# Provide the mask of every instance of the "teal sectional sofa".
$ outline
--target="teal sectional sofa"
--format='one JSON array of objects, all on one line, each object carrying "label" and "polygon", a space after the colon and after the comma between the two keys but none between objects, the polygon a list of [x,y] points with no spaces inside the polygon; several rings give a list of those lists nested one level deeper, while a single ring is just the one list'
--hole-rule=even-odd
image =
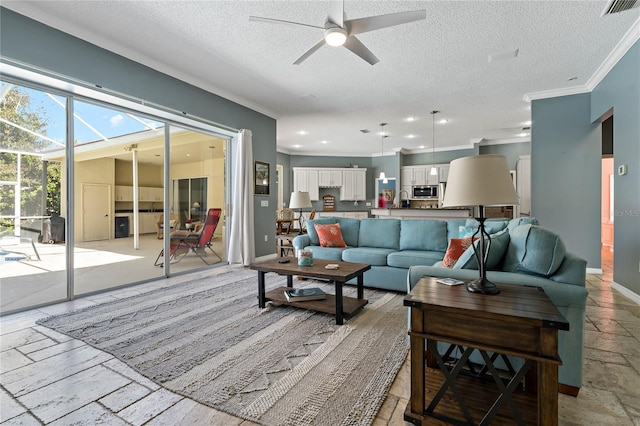
[{"label": "teal sectional sofa", "polygon": [[[449,240],[460,236],[461,228],[477,227],[477,222],[472,219],[432,220],[366,219],[335,218],[330,217],[307,221],[308,234],[298,236],[292,241],[296,253],[302,248],[312,249],[314,258],[369,264],[373,267],[364,274],[365,287],[407,292],[407,268],[417,265],[431,266],[444,259]],[[339,223],[346,248],[321,247],[318,235],[314,228],[314,224],[332,224]],[[496,220],[487,222],[488,233],[495,233],[509,226],[515,226],[519,221]]]},{"label": "teal sectional sofa", "polygon": [[[322,218],[307,222],[308,234],[296,237],[292,242],[296,251],[303,248],[312,249],[314,258],[371,264],[371,270],[364,274],[365,287],[377,288],[405,292],[409,292],[422,276],[449,277],[466,280],[478,277],[477,265],[470,249],[465,251],[452,268],[441,267],[450,239],[462,237],[461,231],[478,226],[474,219],[427,220]],[[551,300],[570,323],[570,331],[559,331],[559,351],[563,364],[559,369],[559,382],[564,393],[576,394],[582,383],[582,359],[585,309],[588,292],[586,288],[586,261],[567,250],[560,237],[552,231],[538,225],[534,218],[520,218],[509,221],[487,221],[486,225],[492,239],[487,276],[492,282],[542,287]],[[346,248],[321,247],[314,223],[339,223]]]}]

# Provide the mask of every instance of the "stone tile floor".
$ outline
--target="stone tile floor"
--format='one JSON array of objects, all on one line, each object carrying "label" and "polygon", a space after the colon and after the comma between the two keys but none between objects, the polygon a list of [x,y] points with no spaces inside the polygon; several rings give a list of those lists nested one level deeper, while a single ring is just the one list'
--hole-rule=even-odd
[{"label": "stone tile floor", "polygon": [[[4,425],[93,425],[97,424],[116,425],[248,425],[252,423],[215,410],[161,388],[113,357],[76,340],[35,324],[39,318],[119,298],[123,298],[162,286],[173,285],[195,276],[190,275],[82,298],[73,301],[32,310],[0,318],[0,423]],[[588,275],[589,297],[588,301],[585,340],[584,384],[577,398],[559,395],[559,424],[564,425],[640,425],[640,306],[611,289],[612,261],[603,251],[603,275]],[[405,425],[403,413],[409,398],[409,366],[405,361],[373,425]],[[234,267],[215,268],[214,274]]]}]

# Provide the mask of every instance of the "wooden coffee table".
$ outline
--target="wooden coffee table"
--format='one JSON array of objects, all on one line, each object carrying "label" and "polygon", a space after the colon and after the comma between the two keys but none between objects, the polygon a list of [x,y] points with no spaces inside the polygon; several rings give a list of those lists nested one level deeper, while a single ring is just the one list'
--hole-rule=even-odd
[{"label": "wooden coffee table", "polygon": [[[297,259],[293,258],[287,263],[278,263],[283,258],[277,258],[263,262],[252,264],[250,268],[258,271],[258,291],[259,307],[264,309],[268,300],[281,304],[285,304],[335,315],[337,325],[343,325],[343,319],[351,316],[367,304],[368,300],[364,299],[363,282],[363,273],[371,268],[370,264],[364,264],[314,259],[312,266],[297,266]],[[335,283],[335,295],[327,294],[327,299],[298,302],[288,302],[284,295],[284,291],[293,287],[293,275],[312,278],[325,279]],[[269,272],[287,276],[287,287],[280,287],[265,293],[265,275]],[[357,298],[344,297],[342,293],[343,283],[357,277]],[[325,269],[326,264],[339,264],[339,269]]]}]

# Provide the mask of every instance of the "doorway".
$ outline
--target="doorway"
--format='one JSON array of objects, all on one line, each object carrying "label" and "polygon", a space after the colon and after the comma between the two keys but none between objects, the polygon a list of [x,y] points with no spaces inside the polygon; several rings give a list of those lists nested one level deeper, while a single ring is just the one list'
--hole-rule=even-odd
[{"label": "doorway", "polygon": [[82,183],[82,218],[83,242],[93,241],[108,240],[110,235],[110,210],[111,200],[110,198],[111,186],[102,184],[92,184]]}]

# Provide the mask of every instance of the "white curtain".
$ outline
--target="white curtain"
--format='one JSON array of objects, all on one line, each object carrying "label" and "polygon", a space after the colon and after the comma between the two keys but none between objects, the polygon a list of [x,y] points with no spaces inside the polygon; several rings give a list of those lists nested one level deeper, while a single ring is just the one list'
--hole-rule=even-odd
[{"label": "white curtain", "polygon": [[255,258],[254,229],[253,178],[252,135],[251,130],[241,129],[239,133],[233,173],[234,177],[232,190],[233,198],[231,208],[231,227],[228,259],[230,263],[241,263],[246,266],[254,262]]}]

